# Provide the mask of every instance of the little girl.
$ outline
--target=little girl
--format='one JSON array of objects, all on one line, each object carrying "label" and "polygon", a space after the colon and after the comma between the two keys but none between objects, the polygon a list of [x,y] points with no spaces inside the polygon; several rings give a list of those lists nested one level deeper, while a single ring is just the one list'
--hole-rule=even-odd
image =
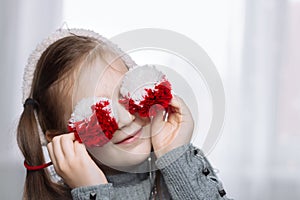
[{"label": "little girl", "polygon": [[[24,165],[27,170],[23,198],[31,200],[64,199],[127,199],[133,200],[148,199],[227,199],[224,190],[213,169],[201,151],[190,143],[193,132],[193,120],[187,105],[177,96],[173,96],[169,104],[169,112],[158,111],[154,117],[142,117],[135,113],[130,112],[121,101],[120,89],[124,75],[136,65],[130,58],[108,40],[91,31],[80,29],[69,30],[59,30],[44,41],[38,46],[29,59],[24,75],[23,94],[24,108],[18,127],[17,142],[25,158]],[[97,138],[89,138],[89,143],[81,140],[81,135],[74,129],[70,129],[70,118],[78,111],[78,106],[89,99],[104,99],[113,111],[114,117],[102,130],[115,124],[115,130],[101,145],[96,142]],[[47,163],[43,151],[46,145],[51,161]],[[97,109],[102,104],[95,104],[93,108]]]}]

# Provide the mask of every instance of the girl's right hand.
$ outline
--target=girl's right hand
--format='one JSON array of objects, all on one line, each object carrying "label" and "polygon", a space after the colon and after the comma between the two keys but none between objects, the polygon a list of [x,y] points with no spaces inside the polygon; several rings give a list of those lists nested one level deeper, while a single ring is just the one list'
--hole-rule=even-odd
[{"label": "girl's right hand", "polygon": [[67,133],[69,134],[64,134],[54,137],[51,142],[48,143],[47,146],[49,154],[57,174],[61,176],[69,187],[73,188],[85,186],[89,186],[108,183],[104,174],[91,158],[88,153],[84,145],[75,140],[74,133]]}]

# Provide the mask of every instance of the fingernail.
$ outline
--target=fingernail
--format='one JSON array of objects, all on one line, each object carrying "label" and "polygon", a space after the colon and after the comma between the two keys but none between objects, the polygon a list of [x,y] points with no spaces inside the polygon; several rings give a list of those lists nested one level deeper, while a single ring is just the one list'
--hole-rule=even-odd
[{"label": "fingernail", "polygon": [[168,120],[169,112],[169,108],[166,108],[168,109],[164,111],[163,120],[164,121],[166,122]]}]

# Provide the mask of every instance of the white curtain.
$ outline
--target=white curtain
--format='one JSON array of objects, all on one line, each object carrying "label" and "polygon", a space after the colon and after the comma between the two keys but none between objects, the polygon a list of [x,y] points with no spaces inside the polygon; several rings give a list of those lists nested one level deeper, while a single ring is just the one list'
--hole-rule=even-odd
[{"label": "white curtain", "polygon": [[0,2],[0,27],[1,32],[0,39],[0,85],[1,101],[0,105],[1,109],[0,122],[1,131],[0,134],[1,138],[0,143],[0,179],[1,185],[0,189],[1,199],[21,199],[22,190],[24,179],[25,170],[22,165],[22,158],[16,144],[16,133],[15,133],[18,117],[22,111],[21,90],[23,74],[23,70],[27,61],[28,56],[38,43],[50,33],[62,25],[62,1],[58,0],[44,0],[46,1],[32,0],[25,1],[17,0],[5,0]]},{"label": "white curtain", "polygon": [[300,30],[299,26],[300,18],[300,1],[268,0],[264,1],[256,0],[246,0],[244,6],[244,26],[243,41],[241,48],[236,46],[234,42],[228,44],[229,52],[235,52],[238,47],[241,51],[241,58],[235,53],[229,55],[228,71],[225,87],[228,98],[228,114],[223,136],[212,155],[213,160],[221,171],[225,186],[230,194],[237,199],[270,199],[274,200],[285,199],[300,199],[300,193],[300,148],[299,144],[300,140],[300,84],[299,80],[300,70],[300,61],[299,57],[300,45]]}]

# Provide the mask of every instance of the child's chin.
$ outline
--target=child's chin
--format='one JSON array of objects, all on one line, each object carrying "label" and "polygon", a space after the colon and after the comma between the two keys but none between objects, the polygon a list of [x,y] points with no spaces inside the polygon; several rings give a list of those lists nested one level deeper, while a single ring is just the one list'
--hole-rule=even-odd
[{"label": "child's chin", "polygon": [[146,166],[144,170],[142,167],[142,166],[144,162],[148,162],[148,159],[149,155],[145,155],[147,154],[143,155],[137,156],[133,158],[128,158],[126,161],[124,160],[121,162],[114,163],[111,167],[120,171],[129,172],[145,172],[148,170],[148,166],[146,163],[147,168]]}]

